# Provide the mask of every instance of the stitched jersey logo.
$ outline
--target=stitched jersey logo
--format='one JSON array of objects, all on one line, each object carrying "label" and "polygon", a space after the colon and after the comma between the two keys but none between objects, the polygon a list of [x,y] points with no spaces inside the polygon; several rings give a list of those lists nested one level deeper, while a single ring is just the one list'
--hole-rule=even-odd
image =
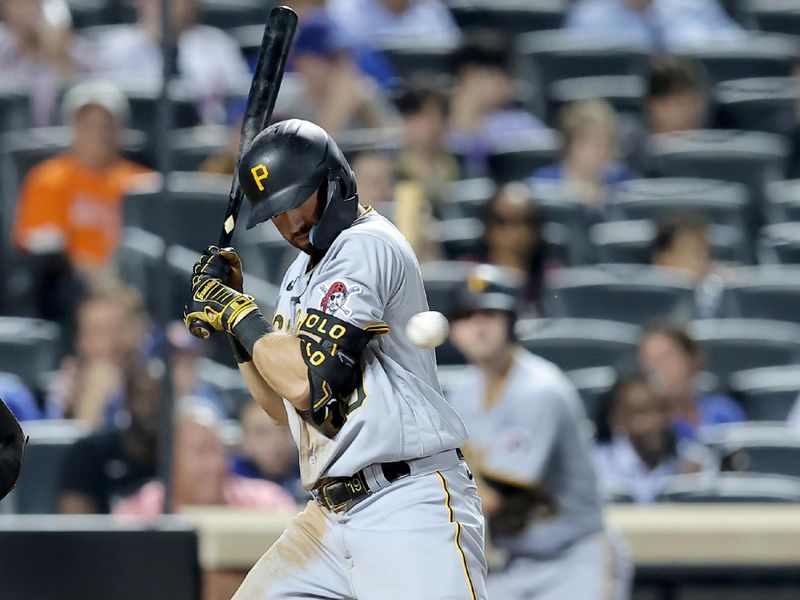
[{"label": "stitched jersey logo", "polygon": [[320,307],[322,311],[332,315],[336,315],[340,313],[345,316],[351,316],[352,312],[347,306],[350,297],[361,292],[361,288],[355,284],[349,288],[341,281],[336,281],[331,284],[324,283],[320,286],[324,294],[320,303]]}]

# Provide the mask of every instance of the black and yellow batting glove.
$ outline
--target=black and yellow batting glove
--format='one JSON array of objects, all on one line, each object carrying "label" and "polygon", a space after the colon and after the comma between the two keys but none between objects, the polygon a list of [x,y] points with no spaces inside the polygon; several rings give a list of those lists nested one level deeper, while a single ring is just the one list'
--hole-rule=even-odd
[{"label": "black and yellow batting glove", "polygon": [[234,330],[241,320],[250,313],[259,309],[252,296],[239,292],[223,284],[221,280],[200,275],[194,275],[193,280],[191,301],[187,306],[184,313],[184,320],[188,327],[193,319],[198,319],[207,323],[217,331],[225,331],[235,335]]}]

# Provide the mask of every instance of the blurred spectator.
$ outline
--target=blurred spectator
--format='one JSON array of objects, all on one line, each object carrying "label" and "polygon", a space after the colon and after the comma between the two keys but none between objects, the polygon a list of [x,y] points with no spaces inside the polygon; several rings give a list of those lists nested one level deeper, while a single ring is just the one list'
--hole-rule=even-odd
[{"label": "blurred spectator", "polygon": [[73,124],[74,139],[69,152],[43,162],[30,172],[23,183],[14,233],[14,243],[22,250],[32,255],[65,252],[71,265],[82,275],[92,278],[107,264],[119,241],[121,226],[121,201],[125,193],[134,185],[136,176],[148,172],[145,168],[120,157],[120,137],[130,109],[125,97],[114,85],[101,81],[87,81],[74,86],[64,97],[65,120]]},{"label": "blurred spectator", "polygon": [[[465,451],[474,472],[494,545],[509,554],[506,568],[489,575],[487,584],[490,597],[507,600],[580,598],[584,600],[598,600],[603,597],[628,598],[631,577],[604,526],[600,499],[587,443],[581,430],[585,419],[582,403],[573,385],[556,366],[528,352],[516,343],[513,336],[516,291],[506,283],[499,268],[482,265],[471,272],[466,287],[456,301],[451,324],[451,339],[471,365],[450,398],[470,430],[470,439]],[[569,573],[569,577],[553,577],[553,573]]]},{"label": "blurred spectator", "polygon": [[514,105],[515,86],[511,72],[511,46],[506,38],[490,32],[477,32],[465,40],[453,57],[453,70],[457,77],[451,100],[449,146],[463,157],[465,176],[478,176],[486,173],[486,157],[493,149],[528,138],[545,129],[545,125],[530,113]]},{"label": "blurred spectator", "polygon": [[233,465],[233,472],[238,475],[250,478],[264,479],[278,484],[294,498],[299,501],[309,496],[301,486],[297,454],[297,447],[288,429],[275,424],[256,401],[251,401],[243,407],[240,416],[242,435],[239,454],[235,458]]},{"label": "blurred spectator", "polygon": [[0,373],[0,397],[19,421],[23,421],[40,419],[44,416],[37,403],[36,399],[30,390],[17,376],[6,373]]},{"label": "blurred spectator", "polygon": [[4,81],[17,83],[28,92],[34,126],[46,126],[52,123],[60,88],[74,76],[90,71],[92,55],[87,43],[72,35],[71,18],[68,6],[64,0],[4,0],[0,5],[3,23],[0,27],[0,75]]},{"label": "blurred spectator", "polygon": [[677,444],[671,425],[671,412],[668,402],[657,393],[644,373],[636,372],[619,377],[604,399],[604,404],[598,423],[594,458],[596,470],[604,493],[612,500],[616,495],[629,496],[637,503],[649,503],[654,501],[668,478],[675,475],[699,472],[702,468],[709,468],[711,463],[710,455],[695,444]]},{"label": "blurred spectator", "polygon": [[570,9],[564,26],[584,37],[593,37],[628,44],[649,51],[679,50],[699,45],[739,39],[745,34],[719,5],[716,0],[577,0]]},{"label": "blurred spectator", "polygon": [[521,313],[528,315],[542,314],[541,297],[545,276],[547,272],[559,266],[549,261],[547,244],[543,236],[543,221],[529,190],[524,184],[515,183],[506,185],[499,189],[483,208],[484,231],[478,261],[494,265],[513,269],[523,275],[525,283],[521,288]]},{"label": "blurred spectator", "polygon": [[397,39],[424,40],[428,42],[455,42],[459,36],[459,30],[446,6],[439,0],[328,0],[327,7],[338,28],[354,41],[370,43],[377,45],[387,39]]},{"label": "blurred spectator", "polygon": [[91,427],[99,426],[110,407],[116,403],[127,406],[127,401],[122,394],[124,370],[139,360],[141,348],[147,335],[148,324],[141,295],[132,288],[119,286],[99,289],[88,294],[79,304],[76,314],[77,330],[76,334],[75,353],[64,358],[47,402],[47,411],[51,417],[79,419]]},{"label": "blurred spectator", "polygon": [[647,329],[639,341],[638,353],[641,366],[652,376],[655,388],[668,402],[672,414],[673,428],[679,442],[694,439],[702,426],[744,421],[746,417],[741,407],[730,397],[720,394],[707,393],[697,388],[697,379],[703,369],[704,357],[703,349],[682,325],[667,324],[653,326]]},{"label": "blurred spectator", "polygon": [[351,165],[358,182],[358,189],[359,201],[366,206],[391,202],[394,194],[394,180],[391,161],[388,155],[377,151],[366,151],[358,154],[352,161]]},{"label": "blurred spectator", "polygon": [[695,287],[695,302],[697,315],[701,318],[712,318],[719,315],[721,308],[721,298],[725,283],[723,273],[713,262],[706,224],[701,217],[690,214],[684,214],[661,220],[652,244],[651,253],[652,263],[656,266],[673,269],[690,280]]},{"label": "blurred spectator", "polygon": [[[200,112],[206,122],[225,122],[224,100],[226,95],[240,91],[250,78],[249,70],[237,42],[222,30],[197,23],[198,0],[171,0],[172,23],[177,41],[177,55],[175,62],[177,74],[189,84],[198,98]],[[160,84],[162,76],[160,0],[137,0],[139,24],[117,26],[100,36],[95,50],[101,70],[115,76],[121,76]]]},{"label": "blurred spectator", "polygon": [[460,169],[456,157],[446,148],[445,139],[449,114],[449,97],[437,87],[415,83],[399,91],[394,101],[402,117],[405,144],[395,160],[395,174],[399,180],[416,182],[422,187],[428,202],[434,205],[446,199],[446,185],[459,179]]},{"label": "blurred spectator", "polygon": [[351,47],[345,42],[333,21],[323,12],[311,14],[301,25],[296,35],[291,62],[299,77],[297,81],[288,80],[281,90],[275,112],[283,118],[302,118],[317,123],[333,136],[350,129],[390,127],[396,125],[398,121],[395,109],[384,96],[380,88],[368,77],[361,73],[353,58]]},{"label": "blurred spectator", "polygon": [[[268,511],[293,509],[295,505],[293,498],[275,483],[239,477],[229,473],[223,440],[218,433],[220,423],[213,412],[205,407],[182,405],[176,418],[174,463],[173,468],[175,509],[180,511],[182,507],[200,505],[206,506],[219,505]],[[151,481],[143,486],[136,494],[120,502],[113,510],[114,514],[130,518],[154,519],[163,513],[164,487],[161,481]]]},{"label": "blurred spectator", "polygon": [[633,173],[624,165],[618,162],[617,135],[617,122],[613,107],[604,100],[587,100],[573,103],[563,110],[560,121],[560,129],[563,141],[562,158],[559,163],[538,169],[532,175],[537,178],[559,181],[570,194],[582,202],[590,216],[600,221],[613,185],[634,178]]},{"label": "blurred spectator", "polygon": [[654,58],[651,63],[647,79],[647,89],[645,101],[645,107],[648,129],[651,134],[671,133],[702,128],[705,118],[708,101],[706,80],[702,67],[688,57],[665,56]]},{"label": "blurred spectator", "polygon": [[119,501],[133,493],[156,475],[156,454],[159,407],[161,396],[161,379],[164,370],[162,364],[153,361],[146,364],[140,363],[127,369],[125,373],[125,408],[127,412],[127,422],[114,428],[101,430],[77,441],[68,451],[64,463],[59,484],[59,513],[109,513]]}]

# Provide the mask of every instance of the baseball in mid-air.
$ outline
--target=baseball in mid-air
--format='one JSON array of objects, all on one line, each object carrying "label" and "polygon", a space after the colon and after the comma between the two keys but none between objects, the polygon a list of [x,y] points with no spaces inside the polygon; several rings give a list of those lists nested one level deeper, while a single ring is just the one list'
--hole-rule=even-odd
[{"label": "baseball in mid-air", "polygon": [[449,331],[449,323],[446,317],[442,313],[435,311],[428,311],[415,314],[408,321],[406,325],[406,334],[413,344],[421,348],[434,348],[442,344],[447,338]]}]

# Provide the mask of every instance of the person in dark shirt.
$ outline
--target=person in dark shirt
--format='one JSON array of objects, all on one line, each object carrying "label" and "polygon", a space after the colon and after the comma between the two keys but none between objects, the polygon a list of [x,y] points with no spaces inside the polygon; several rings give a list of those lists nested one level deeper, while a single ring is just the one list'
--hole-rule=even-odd
[{"label": "person in dark shirt", "polygon": [[134,493],[145,483],[156,476],[156,444],[161,383],[162,365],[155,360],[145,364],[139,364],[126,371],[124,388],[125,392],[124,408],[127,414],[126,424],[109,429],[100,430],[76,442],[68,451],[60,478],[58,508],[60,513],[70,514],[93,513],[109,513],[118,501]]}]

